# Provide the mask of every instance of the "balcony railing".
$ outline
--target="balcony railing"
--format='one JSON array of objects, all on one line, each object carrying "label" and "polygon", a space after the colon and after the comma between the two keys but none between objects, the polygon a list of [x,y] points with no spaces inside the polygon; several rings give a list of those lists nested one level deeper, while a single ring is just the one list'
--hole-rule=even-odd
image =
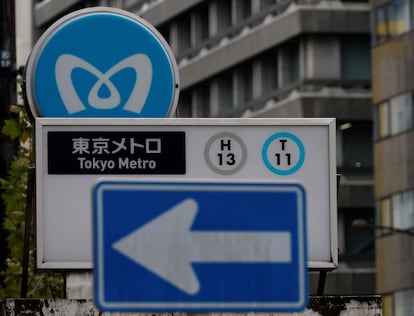
[{"label": "balcony railing", "polygon": [[371,87],[371,80],[354,80],[332,79],[302,79],[291,83],[281,88],[275,89],[259,97],[245,103],[234,106],[232,110],[222,111],[218,112],[218,117],[239,117],[249,110],[254,112],[259,110],[264,107],[266,103],[270,100],[277,102],[287,98],[293,90],[302,91],[319,91],[324,87],[339,87],[346,90],[363,91],[370,91]]},{"label": "balcony railing", "polygon": [[220,33],[205,40],[201,42],[196,45],[182,51],[178,53],[176,57],[178,61],[184,58],[192,58],[196,56],[201,50],[206,48],[210,49],[216,46],[220,43],[222,39],[227,38],[232,38],[236,36],[241,33],[244,28],[248,27],[252,28],[261,24],[265,18],[270,15],[275,16],[279,15],[287,10],[290,4],[296,2],[296,0],[282,0],[281,2],[268,7],[264,10],[245,19],[239,23],[221,31]]}]

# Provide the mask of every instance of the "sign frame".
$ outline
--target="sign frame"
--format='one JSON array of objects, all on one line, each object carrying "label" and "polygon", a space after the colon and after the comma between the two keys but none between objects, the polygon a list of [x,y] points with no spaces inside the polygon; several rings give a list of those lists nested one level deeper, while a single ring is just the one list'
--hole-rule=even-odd
[{"label": "sign frame", "polygon": [[[46,157],[44,152],[47,148],[47,142],[43,134],[48,130],[68,131],[75,130],[110,130],[139,130],[148,128],[173,131],[185,129],[192,129],[208,127],[214,128],[218,133],[222,130],[227,131],[234,128],[266,128],[279,129],[284,127],[288,128],[303,128],[322,127],[326,131],[327,161],[327,181],[329,201],[326,217],[327,227],[321,228],[327,230],[326,235],[330,237],[326,250],[329,254],[329,259],[319,260],[311,260],[312,253],[308,252],[308,270],[334,270],[338,264],[337,229],[337,189],[336,166],[336,150],[335,146],[336,136],[335,118],[302,119],[257,118],[217,119],[181,119],[177,118],[159,119],[140,119],[138,123],[136,119],[100,119],[92,118],[88,119],[70,118],[35,118],[36,133],[35,137],[36,173],[36,231],[37,253],[36,258],[37,268],[42,270],[88,270],[93,268],[92,261],[86,261],[62,259],[50,260],[46,254],[51,251],[45,243],[51,236],[45,237],[45,230],[51,220],[45,214],[45,203],[47,199],[55,199],[44,188],[45,178],[50,177],[47,173]],[[189,181],[198,179],[187,175],[167,177],[172,181],[184,178]],[[86,220],[92,216],[92,206],[90,201],[85,201],[90,211],[85,211]],[[89,192],[92,192],[92,183],[102,176],[96,175],[86,180],[91,182]],[[125,180],[140,177],[140,175],[127,175],[122,176]],[[223,179],[231,179],[232,175],[219,175],[214,176]],[[278,182],[287,181],[282,175],[272,181]],[[106,179],[119,178],[121,175],[105,175]],[[307,201],[311,198],[308,192]],[[85,218],[80,218],[81,223]],[[258,177],[257,181],[263,180]],[[308,226],[307,232],[311,231]],[[304,188],[308,191],[306,184]],[[162,178],[167,176],[158,176]]]}]

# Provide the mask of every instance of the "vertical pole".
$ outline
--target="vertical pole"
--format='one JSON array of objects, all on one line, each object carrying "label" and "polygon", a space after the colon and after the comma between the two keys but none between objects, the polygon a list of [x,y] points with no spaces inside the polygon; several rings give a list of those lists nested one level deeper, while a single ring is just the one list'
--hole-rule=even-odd
[{"label": "vertical pole", "polygon": [[321,296],[323,296],[324,292],[325,285],[327,273],[328,272],[324,270],[320,270],[322,271],[319,271],[318,285],[316,295]]},{"label": "vertical pole", "polygon": [[30,166],[28,170],[28,179],[26,201],[25,227],[24,236],[24,244],[22,266],[21,289],[21,298],[27,298],[28,286],[28,273],[29,267],[30,245],[32,228],[35,200],[35,166]]},{"label": "vertical pole", "polygon": [[[1,0],[0,3],[0,131],[2,128],[5,120],[11,117],[9,110],[9,105],[16,103],[16,62],[15,39],[15,5],[14,0]],[[10,163],[14,156],[16,151],[16,146],[15,142],[0,133],[0,178],[7,177]],[[8,255],[8,251],[4,251],[7,247],[7,237],[6,233],[0,224],[0,249],[3,249],[0,253],[0,271],[4,270],[5,266],[5,260]],[[3,223],[5,215],[5,207],[0,199],[0,223]]]}]

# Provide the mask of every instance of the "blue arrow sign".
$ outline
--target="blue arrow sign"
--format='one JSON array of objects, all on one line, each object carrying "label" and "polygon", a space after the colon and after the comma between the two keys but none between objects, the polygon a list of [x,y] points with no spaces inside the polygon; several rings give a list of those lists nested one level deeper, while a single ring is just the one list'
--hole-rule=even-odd
[{"label": "blue arrow sign", "polygon": [[99,309],[111,311],[297,311],[307,307],[305,208],[306,202],[304,189],[298,184],[240,183],[100,182],[94,189],[95,260],[95,300]]},{"label": "blue arrow sign", "polygon": [[26,79],[26,92],[28,101],[34,115],[46,117],[128,117],[132,118],[149,117],[165,117],[173,114],[178,100],[178,68],[172,52],[167,43],[154,27],[136,15],[123,10],[99,7],[80,10],[66,16],[56,22],[45,32],[36,44],[27,64]]}]

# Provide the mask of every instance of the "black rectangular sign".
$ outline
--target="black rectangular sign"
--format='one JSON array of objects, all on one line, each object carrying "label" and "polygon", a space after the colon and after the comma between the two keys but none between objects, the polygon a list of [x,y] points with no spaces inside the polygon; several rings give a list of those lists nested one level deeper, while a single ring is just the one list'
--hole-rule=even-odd
[{"label": "black rectangular sign", "polygon": [[156,131],[130,132],[55,132],[50,131],[48,135],[48,174],[167,174],[186,174],[185,146],[185,132],[160,132]]}]

